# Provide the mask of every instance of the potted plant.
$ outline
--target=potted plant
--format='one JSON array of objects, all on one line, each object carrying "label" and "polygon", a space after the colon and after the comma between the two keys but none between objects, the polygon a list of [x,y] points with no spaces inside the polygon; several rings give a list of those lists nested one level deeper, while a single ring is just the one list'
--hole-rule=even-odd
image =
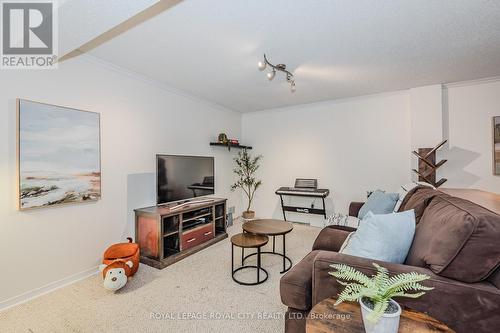
[{"label": "potted plant", "polygon": [[253,157],[248,153],[247,149],[244,149],[238,153],[238,156],[234,160],[236,163],[236,167],[233,171],[238,177],[236,182],[231,187],[232,192],[240,187],[243,190],[248,199],[248,204],[246,210],[242,213],[243,219],[251,219],[255,217],[255,212],[251,210],[251,206],[256,190],[262,185],[262,181],[255,178],[255,173],[259,167],[259,162],[262,158],[261,155]]},{"label": "potted plant", "polygon": [[420,282],[429,279],[429,275],[419,274],[415,272],[408,273],[404,273],[389,277],[388,270],[380,265],[373,263],[377,270],[377,273],[371,277],[369,277],[349,266],[342,264],[329,265],[337,271],[328,273],[337,278],[338,282],[346,287],[339,295],[335,305],[337,305],[345,301],[357,301],[360,303],[363,321],[366,333],[397,333],[399,326],[399,320],[401,312],[401,306],[392,298],[396,297],[403,297],[418,298],[425,294],[425,292],[434,289],[420,284]]}]

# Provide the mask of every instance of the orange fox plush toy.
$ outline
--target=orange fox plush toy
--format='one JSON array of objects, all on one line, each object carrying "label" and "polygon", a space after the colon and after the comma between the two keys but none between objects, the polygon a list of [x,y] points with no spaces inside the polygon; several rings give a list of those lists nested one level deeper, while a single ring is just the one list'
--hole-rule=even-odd
[{"label": "orange fox plush toy", "polygon": [[104,254],[103,263],[99,267],[104,280],[104,287],[109,290],[116,291],[125,286],[129,277],[133,276],[138,271],[140,253],[138,244],[132,242],[132,238],[127,238],[130,242],[124,243],[114,244],[107,249]]}]

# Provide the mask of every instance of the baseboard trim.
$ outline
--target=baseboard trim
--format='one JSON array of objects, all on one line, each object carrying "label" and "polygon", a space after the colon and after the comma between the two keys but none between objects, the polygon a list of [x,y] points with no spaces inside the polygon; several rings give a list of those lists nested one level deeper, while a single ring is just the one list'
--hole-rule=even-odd
[{"label": "baseboard trim", "polygon": [[97,266],[86,270],[72,275],[57,281],[52,282],[46,285],[21,294],[0,302],[0,312],[12,307],[13,307],[54,291],[89,277],[94,275],[99,272],[98,268]]}]

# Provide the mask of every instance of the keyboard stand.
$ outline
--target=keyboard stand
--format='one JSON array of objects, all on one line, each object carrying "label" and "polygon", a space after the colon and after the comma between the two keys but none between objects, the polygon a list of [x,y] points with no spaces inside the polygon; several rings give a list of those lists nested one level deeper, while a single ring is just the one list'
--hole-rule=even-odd
[{"label": "keyboard stand", "polygon": [[[328,194],[321,196],[310,194],[312,195],[308,195],[304,193],[296,194],[285,194],[275,193],[280,196],[280,198],[282,209],[284,220],[287,221],[286,215],[286,211],[299,213],[310,214],[323,215],[326,220],[327,219],[325,202],[325,198]],[[321,198],[323,206],[322,209],[313,208],[309,208],[293,206],[288,206],[284,205],[283,196],[297,196],[315,198]]]}]

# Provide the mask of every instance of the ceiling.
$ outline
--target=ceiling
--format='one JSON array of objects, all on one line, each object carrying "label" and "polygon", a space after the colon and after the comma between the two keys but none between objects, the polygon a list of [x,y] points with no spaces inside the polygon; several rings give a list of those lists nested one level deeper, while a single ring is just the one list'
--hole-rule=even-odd
[{"label": "ceiling", "polygon": [[100,0],[58,0],[59,10],[59,24],[61,28],[59,32],[59,56],[60,58],[84,44],[109,30],[158,2],[160,0],[108,0],[104,1]]},{"label": "ceiling", "polygon": [[[216,0],[212,1],[189,0],[172,7],[91,50],[90,54],[160,82],[236,111],[246,112],[363,95],[435,84],[491,77],[500,75],[500,0],[385,0],[381,1],[365,0],[348,1],[340,0],[293,1],[289,0]],[[271,83],[256,67],[264,52],[272,63],[285,63],[295,76],[298,91],[291,93],[283,75],[278,75]]]}]

